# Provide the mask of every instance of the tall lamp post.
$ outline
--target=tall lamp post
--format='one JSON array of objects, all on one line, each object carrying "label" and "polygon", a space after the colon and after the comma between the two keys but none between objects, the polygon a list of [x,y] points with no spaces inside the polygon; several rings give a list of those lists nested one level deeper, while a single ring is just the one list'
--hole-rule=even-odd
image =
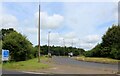
[{"label": "tall lamp post", "polygon": [[38,62],[40,62],[40,3],[39,5],[39,12],[38,25]]},{"label": "tall lamp post", "polygon": [[48,55],[50,55],[50,35],[51,31],[49,31],[48,34]]},{"label": "tall lamp post", "polygon": [[73,38],[72,40],[71,47],[73,47]]},{"label": "tall lamp post", "polygon": [[63,37],[63,43],[64,53],[64,57],[65,55],[65,39]]}]

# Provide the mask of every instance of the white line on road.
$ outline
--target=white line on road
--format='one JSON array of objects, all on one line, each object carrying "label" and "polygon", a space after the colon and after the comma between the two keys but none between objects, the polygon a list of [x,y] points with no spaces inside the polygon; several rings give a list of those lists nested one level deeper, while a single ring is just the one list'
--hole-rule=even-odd
[{"label": "white line on road", "polygon": [[23,73],[34,74],[44,74],[46,73],[42,73],[30,72],[25,72]]}]

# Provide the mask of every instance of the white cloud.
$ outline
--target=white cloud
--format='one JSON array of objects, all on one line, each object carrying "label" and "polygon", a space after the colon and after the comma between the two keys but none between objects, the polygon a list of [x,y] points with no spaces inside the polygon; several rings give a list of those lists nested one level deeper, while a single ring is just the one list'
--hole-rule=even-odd
[{"label": "white cloud", "polygon": [[80,44],[80,47],[85,49],[86,50],[93,48],[96,44],[85,43],[81,43],[83,44]]},{"label": "white cloud", "polygon": [[[101,30],[103,26],[100,25],[102,25],[107,23],[108,21],[108,23],[114,20],[118,21],[117,20],[115,15],[114,15],[116,12],[117,3],[91,3],[87,2],[89,3],[85,2],[87,3],[66,3],[64,4],[65,14],[65,21],[67,26],[68,24],[68,27],[75,31],[78,35],[79,34],[80,37],[85,36],[89,34],[97,33],[96,32],[97,27],[96,29],[96,27],[100,26],[101,28]],[[105,26],[109,26],[111,25],[107,25]],[[114,13],[113,11],[114,9]],[[98,31],[100,31],[99,29]],[[71,10],[72,9],[74,10]]]},{"label": "white cloud", "polygon": [[101,39],[102,38],[98,35],[89,35],[84,38],[86,39],[84,39],[86,43],[96,43],[100,41]]},{"label": "white cloud", "polygon": [[25,31],[28,33],[33,34],[37,34],[37,32],[38,28],[27,28]]},{"label": "white cloud", "polygon": [[79,43],[78,47],[84,48],[86,50],[92,49],[94,47],[99,43],[101,42],[101,36],[99,35],[88,35],[86,36],[82,39],[81,39],[78,41]]},{"label": "white cloud", "polygon": [[[49,13],[45,12],[40,12],[41,24],[41,28],[44,29],[55,29],[59,27],[60,26],[62,25],[59,25],[63,22],[64,18],[64,17],[58,14],[54,14],[51,16],[47,14]],[[38,13],[39,12],[35,13],[35,16],[38,20]]]},{"label": "white cloud", "polygon": [[0,24],[1,28],[16,28],[17,24],[18,26],[18,21],[16,17],[10,14],[2,14],[2,16],[0,18],[0,22],[1,26]]},{"label": "white cloud", "polygon": [[6,10],[3,6],[1,2],[0,5],[0,16],[1,14],[0,19],[0,29],[3,28],[16,28],[17,24],[18,26],[18,21],[16,17],[15,16],[8,13],[6,13]]},{"label": "white cloud", "polygon": [[[56,32],[51,32],[50,35],[50,45],[54,45],[57,46],[55,45],[59,46],[63,46],[65,42],[65,46],[67,46],[68,47],[73,45],[73,47],[85,48],[83,49],[88,50],[94,47],[97,43],[101,41],[101,37],[98,35],[88,35],[83,38],[79,39],[74,32],[69,32],[65,34],[60,34]],[[48,32],[42,31],[41,36],[42,45],[43,44],[48,44]]]},{"label": "white cloud", "polygon": [[[73,43],[73,47],[77,47],[84,48],[86,50],[93,48],[98,42],[100,42],[101,39],[99,35],[89,35],[85,37],[82,39],[78,39],[75,34],[74,32],[69,32],[65,34],[59,35],[61,34],[52,32],[50,34],[50,45],[54,45],[63,46],[65,42],[65,46],[68,46],[66,47],[72,46]],[[45,41],[47,45],[48,37],[48,32],[46,35],[45,33],[41,35],[43,36],[41,40],[43,41],[44,39],[44,43]],[[64,38],[64,42],[63,40]]]},{"label": "white cloud", "polygon": [[75,32],[69,32],[65,34],[64,35],[63,37],[67,39],[74,39],[76,36]]}]

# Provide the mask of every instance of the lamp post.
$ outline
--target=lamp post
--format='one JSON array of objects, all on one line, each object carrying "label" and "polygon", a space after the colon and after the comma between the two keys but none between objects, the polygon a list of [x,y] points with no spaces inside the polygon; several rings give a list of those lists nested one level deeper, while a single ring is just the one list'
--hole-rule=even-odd
[{"label": "lamp post", "polygon": [[64,57],[65,55],[65,39],[63,37],[63,43],[64,53]]},{"label": "lamp post", "polygon": [[73,47],[73,38],[72,40],[71,47]]},{"label": "lamp post", "polygon": [[39,5],[39,12],[38,25],[38,62],[40,62],[40,3]]},{"label": "lamp post", "polygon": [[79,40],[79,49],[80,47],[80,38]]},{"label": "lamp post", "polygon": [[48,34],[48,55],[50,55],[50,35],[51,31],[49,31]]}]

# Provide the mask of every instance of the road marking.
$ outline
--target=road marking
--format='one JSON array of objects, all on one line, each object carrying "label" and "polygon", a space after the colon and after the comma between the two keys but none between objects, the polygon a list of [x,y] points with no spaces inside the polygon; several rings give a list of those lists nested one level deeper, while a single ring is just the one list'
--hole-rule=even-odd
[{"label": "road marking", "polygon": [[42,73],[30,72],[25,72],[23,73],[35,74],[44,74],[46,73]]},{"label": "road marking", "polygon": [[49,68],[52,69],[56,70],[58,68]]}]

